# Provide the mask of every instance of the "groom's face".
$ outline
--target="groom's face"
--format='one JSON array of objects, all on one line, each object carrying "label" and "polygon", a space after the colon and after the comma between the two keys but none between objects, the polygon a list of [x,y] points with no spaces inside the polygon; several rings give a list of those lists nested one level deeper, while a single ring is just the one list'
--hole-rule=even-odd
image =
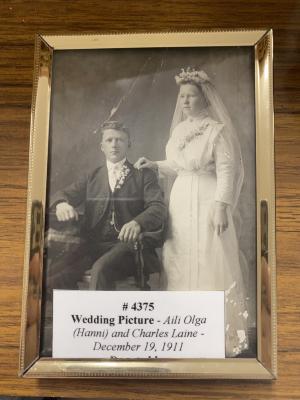
[{"label": "groom's face", "polygon": [[103,133],[102,137],[101,148],[106,157],[106,159],[113,163],[117,163],[126,157],[129,146],[129,137],[125,132],[114,129],[106,129]]}]

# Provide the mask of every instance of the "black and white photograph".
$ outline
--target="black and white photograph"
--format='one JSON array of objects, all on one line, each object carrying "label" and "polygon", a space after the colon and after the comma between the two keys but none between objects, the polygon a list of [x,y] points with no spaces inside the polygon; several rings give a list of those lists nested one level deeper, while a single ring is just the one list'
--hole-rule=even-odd
[{"label": "black and white photograph", "polygon": [[54,289],[105,291],[225,291],[225,358],[257,358],[256,311],[257,306],[256,281],[257,240],[256,217],[256,153],[254,52],[252,47],[229,46],[225,47],[199,47],[73,50],[55,52],[53,57],[49,137],[43,281],[41,355],[48,356],[52,354],[52,298]]}]

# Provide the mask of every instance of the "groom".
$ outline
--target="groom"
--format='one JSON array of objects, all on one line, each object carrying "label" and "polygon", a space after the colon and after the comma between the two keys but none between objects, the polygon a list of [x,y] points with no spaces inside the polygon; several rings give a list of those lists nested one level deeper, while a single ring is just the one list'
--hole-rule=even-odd
[{"label": "groom", "polygon": [[[102,134],[101,149],[105,156],[106,162],[86,176],[55,195],[51,205],[55,210],[58,221],[78,220],[77,206],[83,204],[85,211],[85,220],[82,234],[84,241],[75,252],[71,253],[52,264],[47,274],[47,289],[76,289],[78,284],[86,270],[92,268],[90,289],[97,290],[113,290],[117,281],[136,274],[134,246],[142,232],[148,232],[161,231],[165,224],[167,212],[156,176],[150,169],[138,170],[127,160],[127,155],[130,144],[130,134],[123,124],[116,121],[108,121],[102,127]],[[155,250],[157,243],[149,241],[143,248],[144,267],[146,275],[159,270],[159,264]]]}]

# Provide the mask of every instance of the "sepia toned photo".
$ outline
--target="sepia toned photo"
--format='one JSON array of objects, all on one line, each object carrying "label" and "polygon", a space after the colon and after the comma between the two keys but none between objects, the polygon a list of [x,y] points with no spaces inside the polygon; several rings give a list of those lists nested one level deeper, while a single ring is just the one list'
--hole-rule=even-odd
[{"label": "sepia toned photo", "polygon": [[[260,323],[261,313],[269,313],[266,303],[271,300],[267,296],[261,304],[260,287],[268,294],[271,274],[266,256],[261,276],[258,260],[269,252],[268,215],[261,210],[262,205],[258,191],[261,186],[258,174],[259,122],[257,100],[257,54],[261,57],[263,47],[254,51],[253,45],[235,45],[233,39],[230,45],[189,46],[186,39],[184,46],[164,45],[94,47],[61,48],[47,56],[41,51],[40,58],[51,65],[51,85],[45,68],[44,88],[52,86],[49,101],[46,175],[43,182],[45,199],[32,202],[30,266],[34,259],[35,271],[42,263],[42,271],[38,270],[34,285],[40,285],[40,306],[36,308],[36,320],[32,317],[32,327],[37,345],[30,350],[32,354],[37,350],[41,360],[53,358],[54,291],[107,292],[107,300],[115,292],[138,292],[140,296],[153,292],[158,300],[162,293],[224,292],[224,323],[222,328],[224,343],[224,358],[234,360],[244,359],[253,364],[261,357],[261,339],[269,344],[269,334]],[[168,321],[176,324],[181,318],[170,315],[177,310],[170,307]],[[162,348],[176,351],[176,345],[160,340]],[[101,314],[96,317],[105,324],[105,317]],[[177,356],[187,362],[189,357]],[[194,321],[192,314],[188,319]]]},{"label": "sepia toned photo", "polygon": [[[255,306],[256,260],[255,147],[255,128],[253,51],[249,48],[230,47],[217,49],[133,49],[60,52],[54,55],[49,145],[46,248],[44,261],[46,293],[50,296],[46,301],[51,311],[51,294],[53,289],[126,290],[224,290],[226,294],[226,357],[255,356]],[[51,317],[45,319],[45,327]]]}]

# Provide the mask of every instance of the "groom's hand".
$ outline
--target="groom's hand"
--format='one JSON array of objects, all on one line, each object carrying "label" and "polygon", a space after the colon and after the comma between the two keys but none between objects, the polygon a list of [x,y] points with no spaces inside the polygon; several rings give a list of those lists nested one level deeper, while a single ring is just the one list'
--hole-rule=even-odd
[{"label": "groom's hand", "polygon": [[120,232],[118,237],[120,241],[128,243],[131,242],[133,243],[137,241],[140,233],[141,233],[141,228],[139,224],[134,220],[131,221],[123,225]]},{"label": "groom's hand", "polygon": [[73,220],[75,219],[77,221],[79,217],[78,218],[78,214],[74,207],[73,207],[66,202],[61,202],[56,205],[56,216],[59,222],[60,221],[66,221]]}]

